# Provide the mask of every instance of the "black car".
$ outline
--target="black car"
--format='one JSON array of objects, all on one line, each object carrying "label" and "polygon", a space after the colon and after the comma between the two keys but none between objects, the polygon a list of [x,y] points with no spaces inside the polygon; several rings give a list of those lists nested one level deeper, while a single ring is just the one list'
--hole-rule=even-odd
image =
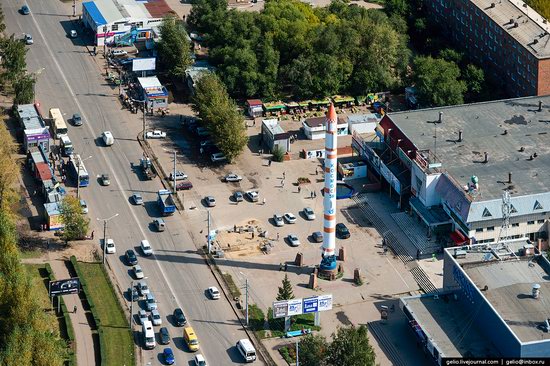
[{"label": "black car", "polygon": [[170,344],[171,340],[169,332],[167,328],[165,327],[161,327],[159,331],[159,343],[163,345],[165,345]]},{"label": "black car", "polygon": [[348,228],[342,223],[338,223],[336,226],[336,236],[340,238],[341,239],[346,239],[350,237],[350,233]]},{"label": "black car", "polygon": [[184,326],[187,322],[186,318],[181,308],[176,308],[174,311],[173,315],[174,317],[174,322],[176,325],[177,326]]},{"label": "black car", "polygon": [[138,290],[134,287],[130,288],[128,288],[128,296],[131,301],[138,301],[139,299],[139,295]]},{"label": "black car", "polygon": [[136,255],[134,251],[130,249],[126,251],[125,255],[127,264],[132,266],[138,264],[138,260]]}]

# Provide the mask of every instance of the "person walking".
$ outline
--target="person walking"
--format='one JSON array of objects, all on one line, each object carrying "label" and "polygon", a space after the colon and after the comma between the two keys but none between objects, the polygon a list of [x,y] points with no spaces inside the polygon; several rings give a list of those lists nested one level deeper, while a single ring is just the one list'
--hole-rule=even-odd
[{"label": "person walking", "polygon": [[91,240],[95,239],[94,238],[94,231],[92,231],[91,236]]},{"label": "person walking", "polygon": [[301,193],[301,188],[302,187],[298,186],[298,193]]},{"label": "person walking", "polygon": [[77,311],[77,307],[75,304],[73,308],[73,313],[76,313]]}]

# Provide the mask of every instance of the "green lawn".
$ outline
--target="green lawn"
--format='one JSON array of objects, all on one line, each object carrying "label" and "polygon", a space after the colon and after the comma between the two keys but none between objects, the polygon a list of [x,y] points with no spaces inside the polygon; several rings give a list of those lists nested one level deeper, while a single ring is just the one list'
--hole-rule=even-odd
[{"label": "green lawn", "polygon": [[25,264],[24,266],[32,278],[33,284],[36,290],[35,294],[39,302],[40,306],[44,311],[46,318],[48,328],[53,329],[57,336],[60,334],[59,324],[55,312],[51,308],[50,299],[48,293],[48,289],[45,280],[48,274],[44,264]]},{"label": "green lawn", "polygon": [[44,253],[43,251],[39,249],[34,249],[36,250],[21,250],[20,253],[20,258],[23,259],[28,259],[41,257]]},{"label": "green lawn", "polygon": [[100,337],[103,364],[127,366],[134,365],[134,344],[132,336],[129,330],[128,320],[119,303],[110,282],[102,268],[102,263],[88,263],[78,262],[79,272],[82,282],[87,285],[85,290],[91,304],[93,304],[92,311],[96,319],[99,319]]}]

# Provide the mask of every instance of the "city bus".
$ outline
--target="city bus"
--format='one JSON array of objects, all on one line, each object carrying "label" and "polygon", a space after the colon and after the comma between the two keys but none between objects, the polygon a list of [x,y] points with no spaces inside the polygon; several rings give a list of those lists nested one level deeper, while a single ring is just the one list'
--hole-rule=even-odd
[{"label": "city bus", "polygon": [[74,178],[78,183],[80,187],[85,187],[89,185],[89,176],[87,171],[81,159],[80,155],[72,155],[69,160],[69,170]]},{"label": "city bus", "polygon": [[49,110],[49,114],[51,121],[52,119],[52,132],[56,139],[61,139],[59,138],[63,135],[67,135],[68,133],[68,129],[65,121],[61,112],[59,108],[52,108]]},{"label": "city bus", "polygon": [[60,141],[60,145],[62,152],[63,156],[70,156],[72,155],[74,150],[73,147],[72,143],[68,136],[69,135],[61,135]]}]

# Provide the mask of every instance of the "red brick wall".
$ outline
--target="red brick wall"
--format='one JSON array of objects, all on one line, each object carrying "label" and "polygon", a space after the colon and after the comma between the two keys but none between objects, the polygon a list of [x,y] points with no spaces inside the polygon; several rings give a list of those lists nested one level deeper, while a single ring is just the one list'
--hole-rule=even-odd
[{"label": "red brick wall", "polygon": [[549,59],[539,61],[537,91],[537,95],[550,95],[550,59]]},{"label": "red brick wall", "polygon": [[399,143],[399,147],[403,149],[406,153],[408,150],[412,150],[412,153],[408,155],[410,158],[414,158],[416,150],[413,143],[401,132],[391,119],[391,116],[385,115],[382,119],[380,123],[381,128],[384,130],[384,136],[387,140],[388,129],[392,129],[391,134],[391,140],[390,145],[393,151],[395,151],[397,146],[398,139],[403,140]]}]

